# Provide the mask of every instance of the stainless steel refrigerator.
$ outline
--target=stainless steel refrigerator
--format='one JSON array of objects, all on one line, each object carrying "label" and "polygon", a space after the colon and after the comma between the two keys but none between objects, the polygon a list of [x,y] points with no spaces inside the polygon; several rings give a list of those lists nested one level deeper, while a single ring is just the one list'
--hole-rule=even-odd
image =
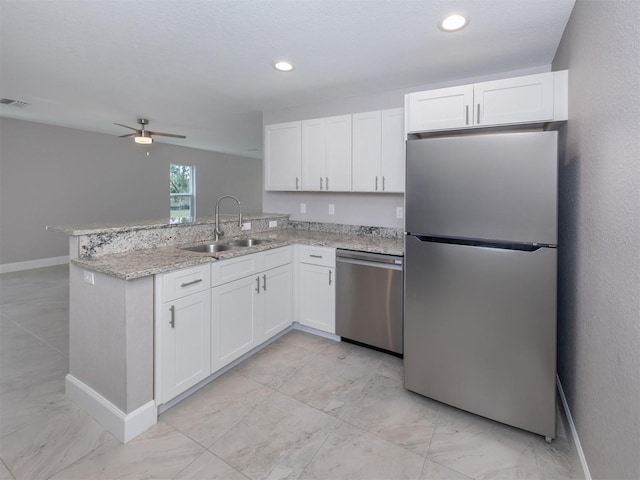
[{"label": "stainless steel refrigerator", "polygon": [[404,356],[406,388],[458,408],[551,438],[555,437],[556,314],[557,283],[557,132],[516,132],[407,140],[406,197]]}]

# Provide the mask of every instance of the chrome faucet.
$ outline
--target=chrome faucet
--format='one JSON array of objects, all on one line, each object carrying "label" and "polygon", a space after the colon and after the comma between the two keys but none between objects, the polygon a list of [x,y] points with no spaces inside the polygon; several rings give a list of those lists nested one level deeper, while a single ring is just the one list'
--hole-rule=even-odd
[{"label": "chrome faucet", "polygon": [[222,199],[227,198],[233,199],[237,202],[238,206],[238,225],[240,229],[242,226],[242,214],[241,203],[236,197],[229,195],[225,195],[220,197],[217,201],[215,209],[215,231],[214,229],[215,237],[215,241],[217,242],[220,236],[224,236],[224,231],[220,230],[219,223],[219,206]]}]

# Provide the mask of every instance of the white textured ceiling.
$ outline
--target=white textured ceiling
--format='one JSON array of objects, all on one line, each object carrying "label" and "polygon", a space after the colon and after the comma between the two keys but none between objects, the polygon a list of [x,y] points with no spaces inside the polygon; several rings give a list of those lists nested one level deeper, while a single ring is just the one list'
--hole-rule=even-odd
[{"label": "white textured ceiling", "polygon": [[[29,107],[0,106],[0,115],[10,117],[116,135],[130,133],[112,122],[134,125],[137,117],[150,118],[150,129],[188,135],[187,140],[157,139],[164,142],[253,157],[261,156],[261,112],[321,101],[375,93],[425,84],[551,64],[575,0],[137,0],[0,0],[0,96],[28,102]],[[437,28],[437,21],[452,12],[465,13],[471,23],[459,33],[444,33]],[[277,59],[289,59],[296,67],[292,73],[279,73],[271,65]]]}]

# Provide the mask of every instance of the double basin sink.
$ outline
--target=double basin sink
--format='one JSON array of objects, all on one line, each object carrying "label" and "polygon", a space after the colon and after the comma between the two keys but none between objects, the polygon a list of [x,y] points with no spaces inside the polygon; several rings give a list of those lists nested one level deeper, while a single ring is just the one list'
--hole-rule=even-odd
[{"label": "double basin sink", "polygon": [[181,247],[181,249],[193,252],[211,254],[236,249],[246,248],[270,242],[269,240],[250,238],[244,238],[228,241],[230,242],[218,242],[188,247]]}]

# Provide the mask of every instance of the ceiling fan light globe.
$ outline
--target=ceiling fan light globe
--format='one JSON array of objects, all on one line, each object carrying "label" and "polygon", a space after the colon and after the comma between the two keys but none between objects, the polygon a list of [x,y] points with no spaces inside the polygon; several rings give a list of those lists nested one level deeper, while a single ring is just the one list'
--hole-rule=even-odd
[{"label": "ceiling fan light globe", "polygon": [[152,138],[143,134],[144,135],[134,137],[134,139],[135,143],[142,144],[151,144],[152,142]]}]

